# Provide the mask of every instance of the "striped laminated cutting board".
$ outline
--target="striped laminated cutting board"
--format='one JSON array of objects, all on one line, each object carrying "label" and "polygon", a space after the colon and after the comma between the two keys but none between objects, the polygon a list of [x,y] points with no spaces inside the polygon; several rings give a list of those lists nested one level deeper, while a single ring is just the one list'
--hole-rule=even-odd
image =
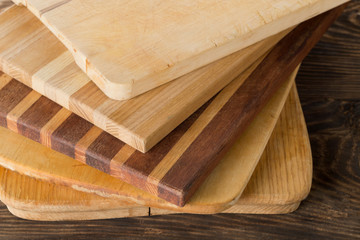
[{"label": "striped laminated cutting board", "polygon": [[12,0],[24,5],[46,25],[65,45],[73,55],[78,65],[97,85],[108,96],[115,99],[127,99],[154,88],[250,45],[300,23],[316,15],[342,4],[348,0],[230,0],[223,1],[213,0],[194,0],[170,1],[154,0],[150,1],[94,0]]},{"label": "striped laminated cutting board", "polygon": [[[293,85],[273,132],[250,180],[241,196],[232,201],[222,212],[229,213],[276,214],[292,212],[297,209],[301,201],[306,197],[310,190],[312,175],[312,162],[310,145],[305,123],[296,89]],[[101,196],[92,193],[82,192],[58,184],[56,180],[40,180],[0,167],[0,199],[14,215],[25,219],[54,221],[63,220],[81,220],[145,216],[161,214],[178,213],[175,209],[171,211],[150,206],[150,207],[118,199]],[[229,173],[236,163],[230,161],[222,171]],[[220,193],[216,186],[213,190],[212,198],[219,198]],[[32,145],[37,144],[33,141],[30,145],[34,156],[40,155]],[[6,145],[0,145],[0,152],[5,151]],[[25,146],[17,146],[17,148],[27,151]],[[233,185],[226,189],[232,192]],[[214,186],[214,181],[206,183]],[[240,156],[239,162],[244,157]],[[238,176],[242,173],[238,172]]]},{"label": "striped laminated cutting board", "polygon": [[118,101],[108,98],[102,92],[75,63],[71,54],[55,36],[34,16],[26,8],[14,6],[0,16],[0,31],[4,37],[0,39],[0,66],[10,75],[36,91],[116,137],[125,143],[142,152],[146,152],[218,92],[276,44],[289,30],[285,31],[216,62],[186,75],[174,81],[128,101]]},{"label": "striped laminated cutting board", "polygon": [[[80,218],[117,217],[148,213],[146,206],[151,208],[151,214],[160,214],[176,212],[210,214],[222,212],[228,212],[237,213],[241,212],[274,213],[287,212],[295,209],[308,192],[311,184],[311,154],[309,140],[304,119],[296,89],[294,85],[295,71],[284,87],[279,90],[235,143],[220,163],[209,176],[184,207],[177,207],[137,189],[132,186],[68,157],[0,126],[0,138],[6,138],[7,142],[0,142],[0,165],[27,176],[6,171],[0,178],[0,198],[12,212],[24,214],[28,217],[41,216],[42,218],[75,217]],[[42,181],[33,180],[28,177],[33,177]]]},{"label": "striped laminated cutting board", "polygon": [[331,11],[300,25],[277,44],[259,65],[249,69],[242,75],[234,81],[212,100],[201,108],[146,154],[137,151],[91,124],[36,93],[21,83],[14,81],[3,81],[0,92],[0,124],[43,144],[112,175],[179,206],[183,206],[205,178],[218,163],[221,158],[236,139],[282,84],[320,38],[328,27],[342,11],[343,6]]}]

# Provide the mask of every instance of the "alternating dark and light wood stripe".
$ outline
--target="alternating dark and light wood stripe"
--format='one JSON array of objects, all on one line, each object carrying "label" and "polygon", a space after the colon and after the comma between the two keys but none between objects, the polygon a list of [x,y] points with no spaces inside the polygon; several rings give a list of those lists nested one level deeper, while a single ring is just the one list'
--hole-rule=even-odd
[{"label": "alternating dark and light wood stripe", "polygon": [[14,79],[12,79],[8,77],[3,77],[1,78],[3,87],[2,88],[0,94],[0,114],[1,118],[0,123],[1,126],[7,126],[7,116],[22,100],[24,98],[31,92],[31,89],[22,84]]},{"label": "alternating dark and light wood stripe", "polygon": [[[234,81],[210,102],[195,113],[146,154],[140,153],[109,134],[98,129],[90,123],[73,114],[69,114],[58,105],[40,96],[26,111],[17,106],[30,94],[36,99],[36,94],[29,88],[13,80],[5,80],[0,91],[2,124],[5,125],[5,119],[11,119],[12,109],[18,108],[25,112],[21,116],[17,116],[17,126],[18,132],[38,142],[46,139],[48,145],[52,148],[87,164],[121,179],[177,205],[183,206],[188,198],[192,195],[199,185],[216,165],[220,159],[236,138],[246,127],[291,74],[298,65],[332,22],[342,12],[343,6],[331,11],[302,24],[282,40],[265,58],[259,65],[255,64]],[[41,138],[44,129],[51,129],[51,134]],[[53,128],[46,123],[52,122],[57,126]]]},{"label": "alternating dark and light wood stripe", "polygon": [[66,118],[60,126],[52,133],[51,138],[51,148],[57,151],[64,153],[69,156],[75,158],[75,148],[80,140],[82,139],[93,126],[92,124],[72,113],[68,118]]},{"label": "alternating dark and light wood stripe", "polygon": [[[235,190],[240,197],[236,202],[231,197],[223,209],[213,212],[239,213],[274,214],[287,213],[295,210],[303,199],[310,191],[312,175],[312,162],[310,145],[305,122],[296,89],[294,85],[290,91],[279,91],[267,106],[256,118],[264,121],[257,121],[250,127],[261,133],[261,126],[266,127],[272,132],[270,139],[266,143],[266,147],[253,174],[247,172],[247,168],[253,165],[250,157],[245,157],[238,152],[240,138],[233,146],[230,155],[236,157],[231,161],[225,157],[213,174],[217,176],[217,182],[209,180],[202,185],[203,189],[208,186],[208,195],[196,201],[196,197],[186,204],[184,208],[165,209],[158,205],[154,207],[149,201],[145,204],[139,204],[127,201],[123,194],[121,200],[77,191],[68,187],[58,184],[59,179],[64,176],[51,177],[45,181],[32,178],[28,176],[32,168],[27,168],[25,176],[17,173],[16,162],[11,156],[2,161],[14,162],[14,172],[0,167],[0,198],[14,215],[35,220],[66,220],[121,217],[131,217],[139,213],[136,209],[144,210],[145,206],[150,207],[151,215],[179,213],[212,213],[204,211],[204,206],[210,209],[209,198],[217,207],[223,202],[221,199],[226,191],[231,192]],[[274,129],[262,122],[267,120],[261,116],[280,94],[281,98],[288,98],[282,109],[282,104],[277,104],[278,110],[283,109],[279,117],[274,119],[274,112],[268,115],[274,123],[278,120]],[[251,148],[251,143],[255,143],[255,148],[259,147],[259,135],[253,138],[248,131],[243,139],[250,145],[244,148]],[[241,196],[238,191],[238,183],[252,175],[250,180]],[[35,143],[29,141],[27,146],[16,146],[19,152],[33,150]],[[116,190],[108,185],[102,185],[97,181],[98,187],[115,195]],[[48,157],[47,161],[55,165],[59,160]],[[232,179],[232,184],[226,181],[226,174]],[[201,205],[202,210],[194,211],[197,204]],[[0,152],[8,150],[3,143]],[[142,194],[140,190],[133,193],[137,197]],[[115,189],[119,186],[119,182],[114,182]],[[256,157],[253,151],[245,151]],[[56,175],[49,169],[50,176]],[[94,181],[94,178],[88,177],[88,181]],[[91,192],[84,182],[84,188]],[[140,216],[144,215],[144,211],[140,211]],[[200,195],[205,190],[198,190]],[[241,171],[236,171],[238,165]],[[232,173],[237,172],[236,178]],[[125,212],[118,212],[121,208]],[[149,216],[149,207],[146,212]],[[291,78],[293,83],[294,73]],[[37,151],[32,151],[35,156]],[[72,168],[75,172],[76,165]],[[7,136],[3,132],[1,136]],[[216,184],[221,185],[217,189]]]}]

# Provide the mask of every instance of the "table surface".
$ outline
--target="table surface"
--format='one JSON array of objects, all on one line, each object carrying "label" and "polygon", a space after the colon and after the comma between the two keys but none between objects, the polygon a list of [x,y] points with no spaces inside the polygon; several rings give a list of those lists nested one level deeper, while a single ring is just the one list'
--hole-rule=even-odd
[{"label": "table surface", "polygon": [[304,61],[297,78],[297,83],[311,141],[314,165],[313,185],[309,196],[294,213],[283,215],[254,215],[232,214],[202,215],[190,215],[184,214],[161,216],[89,221],[45,222],[28,221],[16,218],[7,211],[6,206],[0,203],[0,239],[244,239],[360,239],[360,0],[355,0],[350,3],[344,13],[325,35]]}]

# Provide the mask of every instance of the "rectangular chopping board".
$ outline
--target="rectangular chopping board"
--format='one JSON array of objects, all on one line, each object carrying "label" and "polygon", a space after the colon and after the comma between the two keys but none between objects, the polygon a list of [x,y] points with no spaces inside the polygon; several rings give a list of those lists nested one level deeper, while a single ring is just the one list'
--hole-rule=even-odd
[{"label": "rectangular chopping board", "polygon": [[[274,214],[287,213],[295,210],[307,195],[310,189],[312,176],[312,162],[310,146],[305,124],[296,90],[293,86],[276,125],[258,164],[250,180],[242,194],[231,203],[222,213],[241,213]],[[56,183],[32,178],[0,167],[0,198],[14,215],[25,219],[54,221],[63,220],[82,220],[115,218],[177,213],[177,212],[159,208],[150,207],[109,197],[104,197],[91,193],[82,192]],[[220,193],[216,191],[216,186],[213,190],[212,198],[219,198]],[[221,167],[225,171],[233,166],[230,162]],[[238,159],[235,163],[242,160]],[[227,191],[232,190],[228,187]]]},{"label": "rectangular chopping board", "polygon": [[64,44],[73,55],[77,64],[108,97],[119,100],[131,98],[163,84],[275,34],[348,1],[346,0],[229,0],[225,1],[209,0],[197,0],[169,1],[153,0],[149,1],[97,0],[14,0],[15,3],[24,5],[42,21]]},{"label": "rectangular chopping board", "polygon": [[15,6],[0,15],[0,30],[2,34],[0,40],[0,66],[5,72],[31,88],[78,115],[119,139],[125,143],[142,152],[146,152],[157,143],[219,91],[234,79],[278,42],[289,30],[285,31],[225,58],[186,75],[175,81],[160,87],[128,101],[118,101],[108,98],[79,68],[75,63],[71,54],[55,36],[34,16],[25,8]]},{"label": "rectangular chopping board", "polygon": [[1,119],[0,124],[88,164],[179,206],[183,206],[218,163],[224,154],[251,122],[258,112],[264,107],[271,97],[286,81],[291,73],[319,39],[331,23],[344,10],[342,6],[302,24],[280,41],[256,68],[248,70],[228,86],[210,102],[205,105],[182,124],[150,151],[146,155],[136,151],[95,127],[89,123],[71,114],[54,103],[38,95],[20,83],[13,81],[4,84],[0,92],[0,100]]},{"label": "rectangular chopping board", "polygon": [[[9,207],[26,210],[31,206],[40,211],[52,210],[61,212],[67,201],[68,211],[75,212],[75,210],[86,212],[92,209],[104,214],[103,210],[118,209],[114,213],[106,216],[113,216],[121,210],[129,208],[134,209],[127,214],[134,214],[144,210],[142,207],[147,206],[151,207],[154,215],[164,213],[166,209],[176,212],[211,214],[225,211],[230,212],[246,211],[241,206],[253,205],[268,211],[280,211],[275,205],[283,205],[284,212],[291,204],[293,208],[305,197],[309,190],[311,181],[311,155],[306,126],[295,87],[293,86],[287,98],[287,91],[277,94],[263,111],[259,114],[246,132],[237,141],[228,154],[184,207],[177,207],[154,197],[118,180],[40,145],[32,141],[3,128],[0,128],[0,136],[9,140],[0,144],[0,164],[24,175],[40,179],[49,186],[58,186],[51,189],[52,203],[42,207],[40,203],[44,201],[41,192],[47,190],[31,184],[31,179],[24,177],[18,178],[19,181],[13,181],[3,178],[3,194],[1,198]],[[252,180],[247,184],[255,168],[256,181]],[[27,195],[27,201],[13,198]],[[55,189],[64,189],[68,194],[63,195]],[[251,194],[243,195],[245,185]],[[91,198],[76,198],[76,196],[87,196]],[[240,202],[240,209],[234,210]],[[284,107],[282,108],[284,100],[287,99]],[[71,199],[78,199],[72,203]]]}]

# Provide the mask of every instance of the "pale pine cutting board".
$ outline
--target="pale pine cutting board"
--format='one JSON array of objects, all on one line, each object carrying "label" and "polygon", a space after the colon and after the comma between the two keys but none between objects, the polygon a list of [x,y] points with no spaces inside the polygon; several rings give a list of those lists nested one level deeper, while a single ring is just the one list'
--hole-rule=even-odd
[{"label": "pale pine cutting board", "polygon": [[[295,87],[293,87],[266,148],[248,184],[240,198],[235,198],[223,212],[232,213],[285,213],[295,210],[308,193],[311,185],[312,171],[312,164],[310,146],[305,124]],[[147,207],[117,199],[101,197],[94,194],[76,191],[70,188],[49,182],[34,179],[0,167],[0,199],[8,206],[9,210],[17,216],[28,219],[39,220],[77,220],[127,217],[174,213],[167,210]],[[222,166],[222,172],[226,173],[234,165],[234,161],[230,161]],[[221,192],[215,191],[206,197],[215,199],[220,197]],[[225,191],[231,191],[230,185]]]},{"label": "pale pine cutting board", "polygon": [[174,0],[166,1],[158,0],[144,1],[106,0],[14,0],[15,3],[23,4],[39,18],[65,45],[73,55],[77,64],[96,84],[108,97],[116,99],[127,99],[152,89],[221,58],[284,30],[323,12],[342,4],[348,0],[229,0],[225,1],[211,0],[186,0],[178,1]]},{"label": "pale pine cutting board", "polygon": [[85,119],[129,145],[142,152],[146,152],[218,92],[276,44],[289,30],[283,32],[232,55],[186,75],[179,79],[133,99],[129,101],[118,101],[109,99],[79,68],[75,63],[71,54],[55,36],[34,16],[26,8],[13,6],[15,7],[0,15],[0,30],[2,34],[0,40],[0,67],[3,71],[50,99]]},{"label": "pale pine cutting board", "polygon": [[120,142],[88,123],[71,115],[70,116],[57,105],[41,97],[14,80],[3,86],[0,92],[1,125],[9,128],[86,163],[179,206],[183,206],[219,162],[221,158],[251,122],[259,111],[263,108],[277,90],[284,84],[291,73],[319,39],[328,27],[343,10],[343,6],[300,25],[293,31],[281,40],[254,70],[250,69],[234,81],[219,94],[214,100],[194,114],[147,154],[137,152]]},{"label": "pale pine cutting board", "polygon": [[[48,148],[31,140],[6,129],[0,127],[0,139],[7,139],[7,141],[0,141],[0,165],[12,170],[40,179],[71,187],[76,190],[95,193],[101,196],[117,198],[121,200],[152,207],[163,208],[182,212],[201,213],[215,213],[229,207],[242,192],[251,176],[258,162],[275,126],[294,80],[295,72],[292,77],[277,93],[258,115],[247,129],[236,142],[231,149],[184,207],[178,207],[147,193],[141,191],[132,186],[73,159]],[[303,117],[295,119],[303,122]]]}]

